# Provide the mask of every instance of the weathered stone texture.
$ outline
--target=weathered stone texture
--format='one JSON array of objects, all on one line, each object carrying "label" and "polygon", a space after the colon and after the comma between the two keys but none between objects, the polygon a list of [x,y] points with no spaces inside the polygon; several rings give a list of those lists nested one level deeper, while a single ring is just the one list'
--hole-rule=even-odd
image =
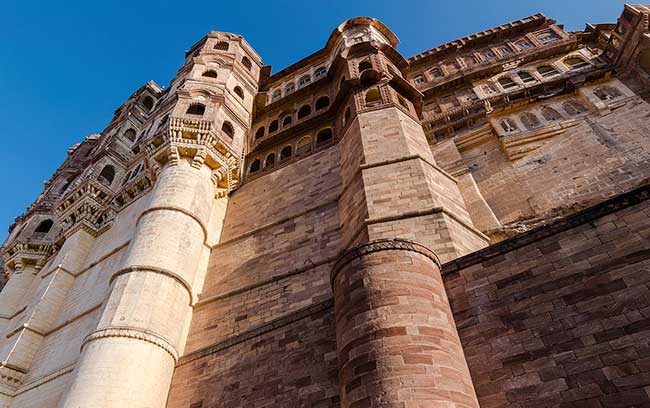
[{"label": "weathered stone texture", "polygon": [[[547,227],[541,228],[445,265],[443,269],[445,284],[481,407],[521,407],[544,406],[580,407],[638,407],[650,405],[650,367],[646,363],[650,345],[650,205],[647,200],[630,207],[623,196]],[[647,199],[650,195],[650,188],[646,187],[626,196]],[[613,213],[601,216],[603,210]]]}]

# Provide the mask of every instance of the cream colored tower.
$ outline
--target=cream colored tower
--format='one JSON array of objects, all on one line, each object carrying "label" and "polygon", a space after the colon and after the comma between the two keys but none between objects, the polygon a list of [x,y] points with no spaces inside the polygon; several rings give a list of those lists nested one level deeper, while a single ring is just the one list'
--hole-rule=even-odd
[{"label": "cream colored tower", "polygon": [[241,37],[223,33],[211,33],[188,52],[186,63],[170,87],[177,95],[162,131],[151,135],[143,143],[148,159],[159,171],[148,206],[137,218],[135,234],[121,263],[112,276],[110,293],[104,305],[97,328],[84,339],[81,358],[69,391],[59,405],[64,408],[121,407],[164,407],[175,364],[183,350],[193,305],[202,286],[209,250],[208,241],[217,239],[226,208],[227,193],[235,188],[239,174],[239,163],[248,130],[260,60]]}]

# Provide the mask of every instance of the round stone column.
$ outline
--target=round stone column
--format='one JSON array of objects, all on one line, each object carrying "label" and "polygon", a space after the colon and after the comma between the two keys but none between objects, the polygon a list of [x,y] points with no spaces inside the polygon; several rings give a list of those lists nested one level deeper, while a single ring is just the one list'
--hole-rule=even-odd
[{"label": "round stone column", "polygon": [[433,252],[419,244],[399,239],[381,239],[364,244],[347,251],[335,264],[331,276],[334,295],[341,406],[345,408],[362,407],[479,407],[441,276],[439,261]]},{"label": "round stone column", "polygon": [[205,166],[193,166],[190,161],[181,159],[163,168],[153,189],[150,204],[137,220],[136,231],[122,263],[111,279],[111,289],[96,330],[84,339],[81,356],[72,385],[60,406],[67,408],[104,408],[133,407],[164,408],[175,364],[182,350],[191,315],[195,282],[207,232],[206,227],[215,195],[215,188],[210,169]]}]

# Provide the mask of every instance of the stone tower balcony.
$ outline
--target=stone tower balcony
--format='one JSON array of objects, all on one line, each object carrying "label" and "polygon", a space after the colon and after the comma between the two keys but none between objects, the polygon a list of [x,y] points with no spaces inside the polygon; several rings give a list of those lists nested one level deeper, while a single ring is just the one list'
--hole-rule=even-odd
[{"label": "stone tower balcony", "polygon": [[109,205],[114,195],[113,191],[104,183],[101,180],[94,178],[89,174],[67,194],[57,202],[54,211],[61,223],[64,236],[69,236],[80,228],[84,229],[95,236],[105,229],[110,223],[112,217]]}]

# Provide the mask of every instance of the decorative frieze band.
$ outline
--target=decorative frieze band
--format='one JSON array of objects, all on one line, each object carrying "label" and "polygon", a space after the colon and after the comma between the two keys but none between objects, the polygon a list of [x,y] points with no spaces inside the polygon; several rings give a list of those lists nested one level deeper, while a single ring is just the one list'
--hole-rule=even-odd
[{"label": "decorative frieze band", "polygon": [[173,345],[160,335],[138,328],[116,327],[111,327],[113,328],[101,329],[93,332],[84,338],[81,347],[82,351],[87,343],[104,338],[115,337],[127,338],[139,340],[150,343],[161,348],[173,357],[175,364],[179,358],[179,354]]},{"label": "decorative frieze band", "polygon": [[398,238],[390,238],[386,239],[381,239],[362,244],[352,248],[343,253],[335,263],[331,273],[330,280],[332,284],[341,269],[346,265],[355,259],[362,257],[375,252],[397,250],[415,252],[425,256],[435,263],[437,267],[441,267],[440,261],[437,255],[430,249],[420,244],[409,240]]}]

